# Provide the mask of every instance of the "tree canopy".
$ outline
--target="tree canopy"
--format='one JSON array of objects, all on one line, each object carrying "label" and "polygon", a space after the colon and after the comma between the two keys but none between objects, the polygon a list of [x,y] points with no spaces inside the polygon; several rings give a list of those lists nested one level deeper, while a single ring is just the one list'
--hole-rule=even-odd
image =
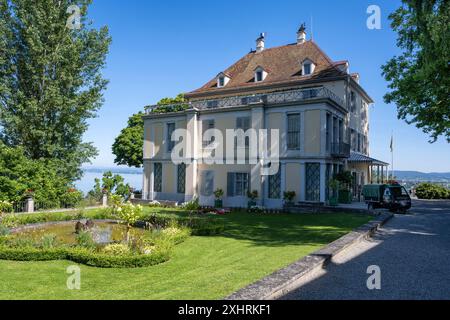
[{"label": "tree canopy", "polygon": [[[113,154],[116,156],[115,163],[119,165],[126,165],[130,167],[135,167],[140,168],[143,164],[143,153],[144,131],[144,127],[143,112],[136,113],[129,118],[127,127],[123,129],[115,141],[112,147]],[[184,105],[185,99],[183,94],[179,94],[176,98],[164,98],[157,103],[158,107],[152,111],[158,113],[164,113],[180,111],[186,109],[188,105]],[[170,106],[174,104],[181,104],[175,108]]]},{"label": "tree canopy", "polygon": [[[97,30],[89,27],[86,15],[92,0],[39,0],[0,0],[0,138],[8,147],[21,146],[26,157],[34,160],[47,159],[57,163],[56,168],[60,177],[73,181],[81,176],[81,166],[98,153],[92,144],[83,142],[83,136],[88,127],[87,119],[94,118],[103,101],[103,93],[107,85],[107,80],[103,79],[101,72],[105,62],[111,40],[106,27]],[[73,29],[66,26],[71,13],[67,13],[70,6],[75,4],[79,7],[81,29]]]},{"label": "tree canopy", "polygon": [[23,148],[14,148],[5,146],[0,140],[0,200],[4,200],[17,202],[22,200],[27,193],[32,193],[35,201],[47,207],[56,207],[60,205],[60,201],[70,189],[71,185],[69,181],[57,175],[56,167],[58,164],[46,159],[34,160],[28,159],[25,154]]},{"label": "tree canopy", "polygon": [[430,142],[435,142],[441,135],[450,143],[450,13],[450,0],[403,0],[402,6],[396,11],[390,15],[392,29],[398,33],[397,46],[403,50],[402,54],[394,57],[382,67],[384,77],[389,83],[389,88],[393,90],[385,95],[385,103],[396,103],[398,110],[398,117],[410,124],[414,124],[432,137]]},{"label": "tree canopy", "polygon": [[126,165],[130,167],[135,167],[140,168],[143,164],[143,151],[144,129],[143,113],[140,112],[130,117],[128,121],[128,126],[122,130],[120,134],[116,139],[112,147],[113,154],[116,156],[115,163],[119,165]]}]

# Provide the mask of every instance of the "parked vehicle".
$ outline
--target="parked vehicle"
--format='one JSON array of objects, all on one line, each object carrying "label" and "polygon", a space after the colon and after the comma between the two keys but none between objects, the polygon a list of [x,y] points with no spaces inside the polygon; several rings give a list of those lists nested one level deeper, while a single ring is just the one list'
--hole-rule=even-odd
[{"label": "parked vehicle", "polygon": [[369,210],[379,208],[389,209],[392,212],[399,212],[406,213],[410,209],[412,205],[410,196],[406,189],[402,186],[397,184],[392,184],[388,185],[384,184],[382,185],[368,185],[364,186],[363,191],[363,195],[366,203],[368,204]]}]

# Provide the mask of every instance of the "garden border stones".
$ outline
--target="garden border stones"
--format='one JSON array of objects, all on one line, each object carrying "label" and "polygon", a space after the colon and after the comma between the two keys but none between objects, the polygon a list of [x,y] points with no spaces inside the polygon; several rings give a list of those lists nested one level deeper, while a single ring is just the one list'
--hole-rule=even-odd
[{"label": "garden border stones", "polygon": [[289,266],[274,273],[261,280],[246,287],[229,296],[224,300],[275,300],[298,288],[298,286],[303,277],[313,272],[326,267],[333,257],[353,245],[373,235],[377,230],[391,219],[395,215],[388,213],[382,213],[376,219],[333,242],[324,248],[309,255],[294,263]]}]

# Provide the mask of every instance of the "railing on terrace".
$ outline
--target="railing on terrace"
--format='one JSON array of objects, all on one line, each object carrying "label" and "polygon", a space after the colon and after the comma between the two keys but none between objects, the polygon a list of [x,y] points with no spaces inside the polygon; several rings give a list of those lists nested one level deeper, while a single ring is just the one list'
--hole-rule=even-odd
[{"label": "railing on terrace", "polygon": [[169,105],[158,105],[146,107],[146,114],[158,113],[157,111],[163,107],[165,111],[180,111],[180,106],[184,106],[186,108],[195,108],[203,110],[221,108],[243,106],[260,103],[269,104],[294,103],[297,102],[321,99],[329,99],[345,109],[347,109],[343,100],[333,92],[328,89],[323,87],[318,88],[302,89],[285,91],[266,94],[262,94],[243,96],[226,97],[221,99],[207,100],[193,101],[188,103],[184,103]]},{"label": "railing on terrace", "polygon": [[88,199],[84,199],[82,202],[77,204],[61,202],[58,204],[52,204],[36,201],[38,202],[26,200],[12,203],[12,207],[4,213],[16,214],[38,212],[51,212],[61,210],[66,210],[86,208],[99,207],[103,205],[102,200]]},{"label": "railing on terrace", "polygon": [[331,146],[331,154],[333,157],[340,158],[349,158],[351,153],[351,149],[350,144],[344,143],[332,143]]},{"label": "railing on terrace", "polygon": [[61,203],[57,205],[53,205],[48,203],[42,202],[35,202],[34,205],[34,210],[35,212],[46,211],[54,210],[67,209],[73,209],[77,208],[78,205],[74,204],[61,202]]},{"label": "railing on terrace", "polygon": [[13,202],[12,205],[11,209],[6,212],[7,213],[22,213],[26,212],[27,208],[27,201],[21,201],[17,202]]}]

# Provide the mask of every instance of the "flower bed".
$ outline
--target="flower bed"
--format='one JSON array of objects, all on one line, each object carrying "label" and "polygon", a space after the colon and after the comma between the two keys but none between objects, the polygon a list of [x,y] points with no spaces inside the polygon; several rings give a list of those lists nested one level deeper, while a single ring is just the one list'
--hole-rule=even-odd
[{"label": "flower bed", "polygon": [[[133,228],[132,224],[143,209],[128,203],[118,210],[124,230],[123,235],[118,239],[109,238],[105,244],[95,237],[94,229],[101,236],[104,230],[98,229],[101,223],[112,222],[104,219],[118,219],[110,210],[102,210],[90,212],[37,214],[25,215],[11,215],[3,217],[0,224],[7,232],[0,233],[0,259],[16,261],[36,261],[67,260],[99,268],[131,268],[152,266],[169,260],[174,246],[183,242],[190,236],[191,232],[189,228],[182,226],[173,221],[164,225],[163,228],[154,228],[145,230]],[[70,234],[71,242],[63,241],[63,236]],[[84,225],[80,220],[88,220]],[[59,233],[65,227],[65,231]]]}]

